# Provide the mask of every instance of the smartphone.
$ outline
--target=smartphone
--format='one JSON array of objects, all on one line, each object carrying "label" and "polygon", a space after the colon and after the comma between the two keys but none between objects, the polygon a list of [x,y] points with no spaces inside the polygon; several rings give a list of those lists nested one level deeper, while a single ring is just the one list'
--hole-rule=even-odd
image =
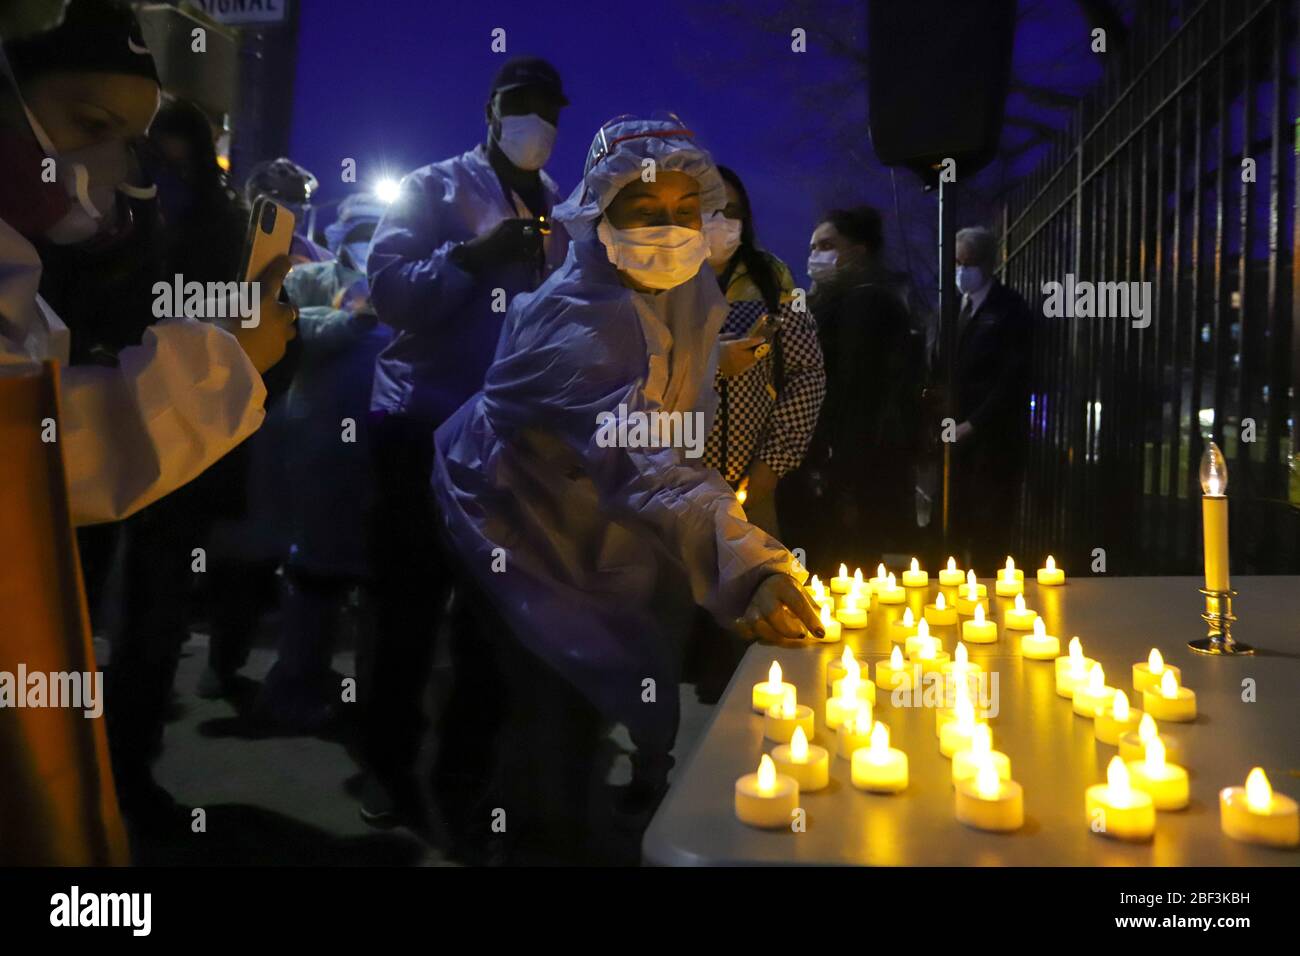
[{"label": "smartphone", "polygon": [[772,314],[765,312],[754,322],[746,336],[763,338],[767,343],[771,343],[781,326],[780,320]]},{"label": "smartphone", "polygon": [[289,254],[296,222],[294,213],[286,207],[267,197],[259,197],[254,203],[244,248],[242,281],[256,280],[269,263],[280,256]]}]

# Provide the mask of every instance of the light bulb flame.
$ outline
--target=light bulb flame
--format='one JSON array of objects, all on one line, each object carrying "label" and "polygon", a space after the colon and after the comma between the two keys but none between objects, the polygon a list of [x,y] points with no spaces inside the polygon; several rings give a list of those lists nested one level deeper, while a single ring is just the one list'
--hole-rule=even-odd
[{"label": "light bulb flame", "polygon": [[1139,739],[1144,746],[1149,745],[1150,741],[1157,738],[1158,732],[1156,723],[1149,713],[1145,713],[1139,723],[1138,732]]},{"label": "light bulb flame", "polygon": [[919,563],[917,558],[913,557],[910,563],[910,569],[912,573],[916,573],[920,571]]},{"label": "light bulb flame", "polygon": [[999,795],[1001,787],[996,767],[991,759],[987,759],[981,762],[976,775],[975,788],[980,798],[987,800],[996,799]]},{"label": "light bulb flame", "polygon": [[903,658],[901,649],[898,645],[894,645],[890,658],[890,668],[895,671],[900,670],[903,666]]},{"label": "light bulb flame", "polygon": [[1130,719],[1130,709],[1127,695],[1123,690],[1119,690],[1115,694],[1112,700],[1112,715],[1115,722],[1124,723]]},{"label": "light bulb flame", "polygon": [[1056,564],[1053,556],[1049,554],[1046,560],[1046,570],[1051,572],[1056,570]]},{"label": "light bulb flame", "polygon": [[1162,775],[1166,765],[1166,749],[1162,741],[1157,737],[1148,743],[1145,748],[1144,759],[1145,770],[1149,776],[1156,777]]},{"label": "light bulb flame", "polygon": [[1264,770],[1260,767],[1255,767],[1250,772],[1246,780],[1246,795],[1248,808],[1257,813],[1263,813],[1270,810],[1273,802],[1273,792]]},{"label": "light bulb flame", "polygon": [[982,604],[975,604],[973,619],[975,624],[980,625],[985,624],[985,616],[984,609]]},{"label": "light bulb flame", "polygon": [[877,721],[871,731],[870,740],[870,748],[872,752],[880,755],[889,749],[890,744],[889,729],[884,723]]},{"label": "light bulb flame", "polygon": [[1163,673],[1165,665],[1161,654],[1158,649],[1152,648],[1149,654],[1148,661],[1148,670],[1153,675],[1159,675]]},{"label": "light bulb flame", "polygon": [[770,794],[775,791],[776,779],[776,766],[769,755],[763,754],[761,758],[757,773],[757,790],[762,794]]},{"label": "light bulb flame", "polygon": [[1201,486],[1205,495],[1210,496],[1224,496],[1228,485],[1228,471],[1225,459],[1217,445],[1213,442],[1209,442],[1202,457],[1199,470],[1199,475]]},{"label": "light bulb flame", "polygon": [[774,685],[778,685],[782,683],[782,670],[778,662],[774,660],[769,669],[768,680],[769,684]]},{"label": "light bulb flame", "polygon": [[809,746],[807,738],[802,726],[797,726],[792,736],[790,746],[790,753],[792,761],[798,763],[806,763],[809,755]]},{"label": "light bulb flame", "polygon": [[780,712],[783,719],[788,720],[794,719],[796,715],[796,694],[794,688],[787,688],[784,693]]},{"label": "light bulb flame", "polygon": [[1110,760],[1107,769],[1107,781],[1112,801],[1122,806],[1131,800],[1131,784],[1129,772],[1123,760],[1117,755]]},{"label": "light bulb flame", "polygon": [[1167,699],[1174,699],[1178,697],[1179,689],[1178,681],[1172,670],[1165,670],[1160,683],[1160,691],[1162,696]]},{"label": "light bulb flame", "polygon": [[947,571],[950,573],[955,572],[957,569],[956,565],[955,558],[950,556],[947,562]]}]

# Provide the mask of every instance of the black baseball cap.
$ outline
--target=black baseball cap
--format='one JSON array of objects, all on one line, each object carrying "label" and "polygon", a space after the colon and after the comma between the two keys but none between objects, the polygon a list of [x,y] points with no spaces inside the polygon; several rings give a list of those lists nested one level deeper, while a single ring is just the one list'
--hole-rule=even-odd
[{"label": "black baseball cap", "polygon": [[562,107],[570,104],[563,92],[560,75],[553,65],[540,57],[526,56],[518,56],[506,61],[498,71],[491,87],[490,95],[523,87],[533,87],[541,90],[553,97]]},{"label": "black baseball cap", "polygon": [[20,83],[41,74],[65,71],[110,73],[142,76],[161,86],[154,61],[146,44],[134,12],[124,0],[71,0],[61,25],[52,30],[5,44],[4,48],[13,72]]}]

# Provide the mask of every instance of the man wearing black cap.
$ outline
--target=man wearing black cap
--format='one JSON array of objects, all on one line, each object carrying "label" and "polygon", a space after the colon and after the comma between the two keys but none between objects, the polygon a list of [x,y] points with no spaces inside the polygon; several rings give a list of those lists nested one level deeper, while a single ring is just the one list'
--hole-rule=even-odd
[{"label": "man wearing black cap", "polygon": [[550,207],[560,199],[555,182],[541,169],[551,153],[561,108],[568,104],[556,68],[538,57],[516,57],[498,70],[486,105],[487,141],[463,154],[416,170],[403,180],[399,195],[375,231],[368,262],[371,299],[381,320],[399,333],[378,359],[372,396],[372,446],[380,486],[374,524],[377,636],[361,672],[362,746],[369,773],[362,799],[362,816],[373,823],[388,822],[417,808],[412,771],[421,733],[419,702],[446,594],[448,571],[438,552],[438,530],[429,495],[434,429],[482,387],[511,298],[534,288],[565,259],[568,241],[562,230],[549,228]]}]

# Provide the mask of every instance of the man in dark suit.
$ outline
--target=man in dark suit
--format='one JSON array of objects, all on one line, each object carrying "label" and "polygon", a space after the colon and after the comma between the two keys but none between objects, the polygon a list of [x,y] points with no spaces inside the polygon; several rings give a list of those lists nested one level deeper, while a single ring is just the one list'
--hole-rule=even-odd
[{"label": "man in dark suit", "polygon": [[[1002,565],[1013,544],[1028,441],[1032,316],[1024,299],[993,276],[999,258],[996,237],[987,229],[978,227],[959,230],[956,239],[957,285],[963,299],[958,321],[954,390],[956,427],[952,463],[952,540],[982,576]],[[936,370],[940,378],[947,373],[942,364]]]}]

